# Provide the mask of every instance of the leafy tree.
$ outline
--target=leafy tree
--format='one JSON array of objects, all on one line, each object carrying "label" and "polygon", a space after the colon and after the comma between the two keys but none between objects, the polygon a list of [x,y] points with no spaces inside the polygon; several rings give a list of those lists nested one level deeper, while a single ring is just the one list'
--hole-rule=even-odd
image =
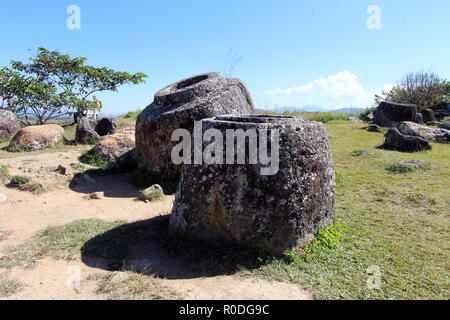
[{"label": "leafy tree", "polygon": [[38,82],[32,77],[26,76],[16,71],[13,71],[7,68],[3,68],[0,72],[0,87],[1,107],[12,111],[23,118],[26,124],[31,125],[29,114],[34,114],[38,124],[44,124],[49,120],[58,117],[67,113],[67,109],[63,109],[69,99],[65,92],[57,92],[57,88],[45,82]]},{"label": "leafy tree", "polygon": [[86,58],[82,57],[71,58],[69,54],[62,54],[57,51],[50,51],[40,46],[36,56],[31,58],[29,63],[12,60],[11,65],[12,70],[5,68],[0,71],[0,92],[2,100],[9,109],[18,112],[26,112],[31,110],[37,117],[39,123],[44,123],[50,119],[67,113],[71,110],[75,112],[75,121],[78,114],[93,108],[93,101],[88,98],[95,93],[103,91],[113,91],[117,92],[119,87],[126,84],[139,84],[145,82],[146,75],[142,73],[131,74],[126,72],[120,72],[104,67],[100,68],[86,65]]},{"label": "leafy tree", "polygon": [[389,91],[382,91],[382,95],[375,95],[375,104],[378,105],[382,100],[386,101],[399,103],[416,104],[419,110],[430,108],[448,100],[450,93],[450,83],[447,81],[442,79],[434,72],[423,72],[410,73],[403,77],[399,83]]}]

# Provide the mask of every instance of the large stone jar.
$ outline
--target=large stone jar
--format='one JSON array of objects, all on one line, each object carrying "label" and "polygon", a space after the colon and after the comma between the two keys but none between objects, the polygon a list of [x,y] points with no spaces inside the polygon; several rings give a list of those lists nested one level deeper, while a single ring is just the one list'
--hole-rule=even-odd
[{"label": "large stone jar", "polygon": [[[303,247],[320,229],[333,224],[336,182],[332,154],[324,124],[295,117],[281,116],[251,115],[247,116],[221,116],[201,121],[203,135],[213,129],[222,135],[223,144],[222,153],[224,159],[228,157],[232,161],[224,160],[223,164],[206,164],[204,155],[203,164],[184,164],[170,220],[170,231],[189,237],[211,241],[223,241],[271,249],[277,254],[281,254],[284,250]],[[252,138],[245,139],[245,162],[236,165],[239,156],[230,157],[226,151],[227,146],[238,146],[238,139],[227,139],[227,132],[242,129],[246,134],[252,130],[256,131],[259,141],[257,150],[250,148]],[[262,164],[260,152],[266,144],[272,162],[279,158],[279,163]],[[220,148],[211,153],[213,159],[220,163],[215,157],[221,153]],[[205,151],[210,143],[207,138],[202,147]],[[258,154],[257,162],[249,162],[255,154]],[[276,150],[277,140],[279,146],[278,157]]]},{"label": "large stone jar", "polygon": [[171,141],[172,132],[180,127],[192,131],[195,121],[219,115],[230,114],[255,113],[251,97],[246,87],[240,80],[223,78],[219,73],[206,73],[174,83],[162,89],[155,94],[154,101],[139,116],[136,123],[136,148],[139,167],[144,168],[151,172],[167,177],[178,177],[181,171],[181,166],[173,163],[171,159],[171,149],[177,143]]}]

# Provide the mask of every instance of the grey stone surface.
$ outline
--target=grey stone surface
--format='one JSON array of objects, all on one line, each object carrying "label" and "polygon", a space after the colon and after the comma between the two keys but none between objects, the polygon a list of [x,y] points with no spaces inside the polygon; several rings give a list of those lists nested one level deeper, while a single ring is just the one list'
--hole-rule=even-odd
[{"label": "grey stone surface", "polygon": [[107,135],[101,138],[98,144],[93,148],[93,155],[108,163],[108,169],[125,169],[135,167],[136,165],[135,136],[135,124],[126,124],[115,133],[116,134]]},{"label": "grey stone surface", "polygon": [[30,126],[20,129],[12,139],[8,147],[8,150],[13,151],[21,150],[32,151],[41,149],[52,146],[63,139],[64,129],[60,126],[56,124],[49,124],[43,125]]},{"label": "grey stone surface", "polygon": [[421,113],[423,118],[423,122],[425,123],[432,122],[436,122],[436,118],[433,110],[429,109],[425,109],[421,111]]},{"label": "grey stone surface", "polygon": [[174,129],[183,128],[192,131],[195,121],[220,115],[229,114],[249,114],[254,113],[253,101],[246,87],[240,80],[223,78],[219,73],[207,73],[173,83],[156,93],[152,104],[147,107],[139,116],[136,123],[136,148],[139,167],[144,168],[153,173],[168,177],[178,177],[181,171],[181,166],[175,166],[171,160],[172,147],[177,143],[170,140]]},{"label": "grey stone surface", "polygon": [[10,111],[6,110],[0,109],[0,139],[6,140],[14,136],[20,129],[20,123],[18,119],[15,114]]},{"label": "grey stone surface", "polygon": [[[248,150],[246,164],[220,164],[184,165],[170,220],[171,231],[189,237],[211,241],[223,241],[272,249],[278,255],[287,249],[303,247],[320,229],[333,224],[336,185],[333,159],[326,131],[323,124],[295,117],[277,116],[250,115],[248,116],[220,116],[202,121],[203,131],[210,129],[217,129],[224,135],[227,129],[257,129],[279,130],[279,171],[273,175],[261,175],[261,169],[265,167],[259,160],[257,164],[248,164]],[[250,141],[246,141],[247,150]],[[204,141],[204,147],[210,143]],[[226,143],[223,151],[225,156]]]},{"label": "grey stone surface", "polygon": [[432,148],[430,144],[424,139],[420,137],[416,136],[405,135],[399,132],[398,128],[391,128],[387,133],[385,142],[381,147],[385,149],[398,151],[403,152],[415,152],[427,150],[431,150]]},{"label": "grey stone surface", "polygon": [[445,143],[450,142],[450,131],[445,129],[439,128],[431,128],[426,126],[411,122],[401,122],[397,124],[399,132],[406,135],[417,136],[422,138],[426,140],[438,143]]},{"label": "grey stone surface", "polygon": [[417,109],[416,105],[408,104],[401,104],[382,101],[377,108],[373,111],[374,117],[374,123],[384,127],[395,127],[397,122],[408,121],[416,122]]},{"label": "grey stone surface", "polygon": [[83,117],[78,120],[78,123],[76,129],[76,141],[83,143],[88,143],[92,139],[99,141],[101,137],[106,135],[113,134],[117,131],[117,120],[114,118],[102,118],[98,120],[90,119],[86,117]]},{"label": "grey stone surface", "polygon": [[442,122],[439,126],[439,128],[443,129],[450,130],[450,120],[448,121],[447,121],[443,123]]}]

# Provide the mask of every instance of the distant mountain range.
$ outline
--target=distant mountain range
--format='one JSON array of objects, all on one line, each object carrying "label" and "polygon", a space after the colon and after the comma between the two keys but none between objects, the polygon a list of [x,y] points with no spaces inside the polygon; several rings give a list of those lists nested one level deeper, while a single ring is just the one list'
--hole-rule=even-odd
[{"label": "distant mountain range", "polygon": [[291,106],[279,107],[272,109],[263,110],[259,109],[261,111],[270,111],[278,113],[282,113],[286,111],[289,111],[290,113],[295,112],[309,112],[313,113],[318,112],[332,112],[337,113],[356,114],[361,112],[365,110],[364,108],[360,108],[344,107],[336,109],[329,109],[315,105],[312,105],[308,106]]}]

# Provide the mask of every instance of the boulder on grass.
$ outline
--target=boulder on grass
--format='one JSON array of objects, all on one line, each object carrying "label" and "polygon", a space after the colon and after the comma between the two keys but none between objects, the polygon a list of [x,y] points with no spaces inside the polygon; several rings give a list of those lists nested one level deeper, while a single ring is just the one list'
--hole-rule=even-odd
[{"label": "boulder on grass", "polygon": [[435,118],[439,121],[441,121],[443,118],[448,117],[450,116],[450,111],[446,109],[437,109],[439,110],[434,110]]},{"label": "boulder on grass", "polygon": [[171,141],[172,133],[177,129],[182,128],[192,132],[194,121],[226,114],[248,114],[255,113],[251,97],[246,87],[240,80],[223,78],[219,73],[206,73],[174,83],[162,89],[155,94],[154,101],[138,117],[136,124],[136,148],[139,167],[144,168],[151,172],[167,177],[178,177],[181,171],[181,166],[174,165],[171,159],[172,148],[178,143]]},{"label": "boulder on grass", "polygon": [[14,151],[19,150],[23,150],[30,151],[42,149],[53,145],[62,139],[63,139],[64,130],[61,126],[54,124],[49,124],[47,125],[29,126],[23,128],[14,136],[9,145],[8,150]]},{"label": "boulder on grass", "polygon": [[15,114],[10,111],[6,110],[0,109],[0,139],[2,140],[6,140],[14,136],[20,129],[20,123],[18,119]]},{"label": "boulder on grass", "polygon": [[107,135],[101,138],[98,144],[93,148],[93,155],[101,159],[107,163],[109,169],[121,169],[136,167],[135,137],[135,128],[134,124],[127,124],[118,130],[117,133],[111,135]]},{"label": "boulder on grass", "polygon": [[421,113],[423,117],[423,122],[425,123],[429,123],[429,122],[433,123],[436,122],[436,118],[433,110],[429,109],[425,109],[421,111]]},{"label": "boulder on grass", "polygon": [[379,125],[383,127],[393,127],[399,122],[405,121],[409,121],[413,122],[416,121],[417,110],[416,105],[410,104],[401,104],[389,102],[382,101],[377,108],[373,111],[374,117],[374,123]]},{"label": "boulder on grass", "polygon": [[102,118],[98,120],[90,119],[86,117],[83,117],[78,120],[78,123],[76,129],[76,141],[82,143],[90,143],[94,141],[99,141],[101,137],[110,134],[114,134],[117,130],[117,120],[113,118]]},{"label": "boulder on grass", "polygon": [[[223,147],[219,147],[217,154],[223,153],[224,159],[226,154],[226,140],[227,130],[244,130],[255,129],[257,138],[245,139],[245,149],[237,147],[237,140],[230,139],[235,150],[248,150],[252,140],[261,139],[258,154],[262,150],[261,145],[272,142],[268,148],[273,160],[279,159],[279,170],[263,171],[273,166],[261,163],[261,157],[250,164],[248,151],[243,164],[236,164],[236,153],[231,164],[200,164],[196,165],[184,164],[170,220],[171,231],[187,237],[216,242],[227,242],[272,249],[275,254],[280,254],[285,250],[303,247],[320,229],[333,224],[336,182],[332,154],[326,131],[322,123],[311,121],[296,117],[280,116],[248,115],[250,116],[220,116],[202,121],[202,132],[213,128],[223,136]],[[277,129],[279,133],[279,155],[272,149],[276,144],[273,135]],[[211,142],[203,142],[203,150],[207,145]],[[267,135],[263,135],[264,130],[268,130]]]},{"label": "boulder on grass", "polygon": [[426,140],[438,143],[445,143],[450,142],[450,131],[445,129],[433,128],[411,122],[402,122],[397,124],[397,127],[400,133],[407,135],[416,136],[420,137]]},{"label": "boulder on grass", "polygon": [[377,125],[376,124],[372,124],[364,128],[369,132],[381,132],[381,128]]},{"label": "boulder on grass", "polygon": [[432,148],[430,144],[424,139],[420,137],[416,136],[405,135],[399,132],[398,128],[390,128],[386,135],[385,143],[381,147],[385,149],[398,151],[403,152],[415,152],[427,150],[431,150]]},{"label": "boulder on grass", "polygon": [[443,123],[442,122],[439,126],[439,128],[443,129],[450,130],[450,120],[448,121],[447,121]]}]

